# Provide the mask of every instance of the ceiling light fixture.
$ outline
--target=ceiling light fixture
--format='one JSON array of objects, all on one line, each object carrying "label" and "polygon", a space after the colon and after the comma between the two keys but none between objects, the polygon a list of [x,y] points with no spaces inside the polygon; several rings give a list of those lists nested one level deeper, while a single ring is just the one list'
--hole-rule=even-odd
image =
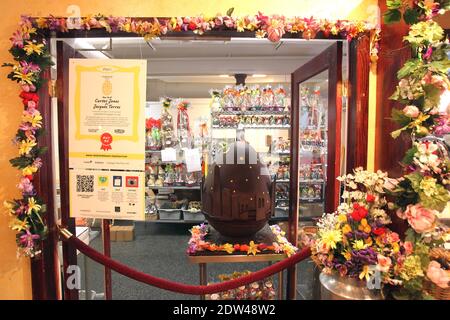
[{"label": "ceiling light fixture", "polygon": [[255,78],[263,78],[268,76],[265,74],[253,74],[252,77]]},{"label": "ceiling light fixture", "polygon": [[227,74],[222,74],[218,76],[221,78],[227,78],[231,77]]}]

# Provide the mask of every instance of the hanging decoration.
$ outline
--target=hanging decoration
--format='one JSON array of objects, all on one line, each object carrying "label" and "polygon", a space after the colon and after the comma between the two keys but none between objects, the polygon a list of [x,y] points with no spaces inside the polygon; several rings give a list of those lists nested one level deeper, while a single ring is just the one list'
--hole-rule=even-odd
[{"label": "hanging decoration", "polygon": [[8,74],[8,78],[18,83],[21,92],[19,96],[22,100],[23,112],[19,128],[13,140],[18,149],[18,156],[10,160],[11,165],[19,170],[21,176],[17,187],[21,192],[22,198],[4,201],[4,205],[12,219],[10,227],[16,232],[16,239],[20,254],[33,257],[40,253],[40,243],[46,237],[47,229],[44,216],[45,206],[36,191],[34,185],[34,179],[42,165],[41,155],[46,152],[46,148],[38,146],[38,137],[44,133],[43,119],[39,110],[39,96],[36,91],[46,82],[41,73],[52,64],[50,55],[44,39],[38,34],[35,23],[28,17],[23,16],[19,24],[19,29],[11,36],[12,47],[10,51],[15,63],[6,63],[2,66],[11,67],[12,71]]}]

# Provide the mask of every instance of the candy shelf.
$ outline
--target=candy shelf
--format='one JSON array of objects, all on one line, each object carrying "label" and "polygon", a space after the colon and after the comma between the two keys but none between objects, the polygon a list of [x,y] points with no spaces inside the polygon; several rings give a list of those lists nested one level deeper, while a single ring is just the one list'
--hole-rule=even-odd
[{"label": "candy shelf", "polygon": [[146,188],[154,190],[165,190],[169,189],[180,190],[200,190],[200,186],[147,186]]},{"label": "candy shelf", "polygon": [[251,111],[253,110],[239,111],[241,110],[233,111],[228,111],[224,110],[222,111],[216,111],[211,113],[212,116],[216,116],[239,115],[244,115],[242,116],[251,115],[263,115],[267,116],[274,115],[290,115],[290,111],[285,111],[261,110],[257,110]]},{"label": "candy shelf", "polygon": [[258,129],[264,129],[268,130],[273,129],[290,129],[290,125],[276,125],[260,126],[242,125],[230,127],[226,127],[218,126],[213,125],[212,128],[215,129]]}]

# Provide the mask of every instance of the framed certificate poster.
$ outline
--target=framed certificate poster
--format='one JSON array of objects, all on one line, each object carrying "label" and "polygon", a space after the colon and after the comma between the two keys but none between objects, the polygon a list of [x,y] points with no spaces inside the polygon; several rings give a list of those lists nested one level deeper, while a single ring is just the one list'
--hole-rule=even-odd
[{"label": "framed certificate poster", "polygon": [[69,152],[70,188],[70,208],[72,217],[83,217],[140,220],[144,219],[145,157],[145,112],[147,60],[109,59],[69,59]]}]

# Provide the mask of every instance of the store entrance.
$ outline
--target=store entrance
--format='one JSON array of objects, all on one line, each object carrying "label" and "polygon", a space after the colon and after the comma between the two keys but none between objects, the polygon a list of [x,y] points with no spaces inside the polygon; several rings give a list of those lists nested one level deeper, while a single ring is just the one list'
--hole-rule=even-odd
[{"label": "store entrance", "polygon": [[[148,41],[141,38],[74,38],[57,40],[57,53],[58,87],[62,89],[58,103],[59,123],[54,123],[53,134],[55,138],[55,163],[60,173],[56,180],[61,225],[68,227],[88,244],[112,258],[149,274],[174,281],[194,284],[198,282],[197,266],[187,263],[186,254],[190,227],[203,222],[201,185],[208,165],[214,154],[225,150],[235,141],[247,141],[256,151],[267,167],[274,185],[271,224],[280,224],[292,243],[297,245],[298,229],[313,224],[315,218],[334,206],[339,196],[339,186],[334,180],[346,169],[347,111],[348,104],[345,87],[349,77],[349,43],[338,40],[306,40],[288,39],[275,43],[262,39],[244,38],[184,39],[156,39]],[[69,212],[67,151],[67,99],[70,82],[67,75],[68,61],[72,58],[107,59],[147,59],[147,84],[146,103],[143,107],[146,119],[145,184],[145,221],[84,219],[71,219]],[[64,287],[65,299],[196,299],[197,297],[172,293],[141,284],[106,269],[85,257],[67,244],[63,244],[64,270],[70,265],[80,265],[82,273],[81,290]],[[288,297],[314,298],[314,280],[303,275],[312,273],[312,262],[303,262],[288,272]],[[262,268],[261,264],[217,265],[210,269],[208,282],[218,282],[218,275],[247,270],[254,271]],[[183,148],[199,149],[202,166],[196,170],[188,170]],[[169,148],[175,149],[175,153],[169,157],[164,151]]]}]

